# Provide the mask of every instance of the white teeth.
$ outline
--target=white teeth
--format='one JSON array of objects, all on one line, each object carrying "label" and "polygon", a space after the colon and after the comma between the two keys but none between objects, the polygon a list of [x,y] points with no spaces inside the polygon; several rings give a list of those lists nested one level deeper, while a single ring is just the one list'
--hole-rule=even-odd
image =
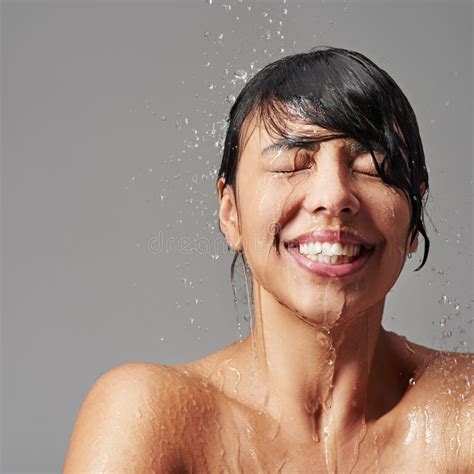
[{"label": "white teeth", "polygon": [[304,243],[299,245],[299,252],[307,256],[312,255],[322,255],[331,257],[334,256],[341,256],[350,257],[358,255],[360,253],[361,245],[344,245],[340,242],[331,243],[329,242],[312,242],[308,243]]},{"label": "white teeth", "polygon": [[333,244],[331,250],[332,255],[343,255],[343,246],[338,242],[337,242]]},{"label": "white teeth", "polygon": [[352,261],[351,257],[345,256],[330,256],[322,254],[312,255],[314,254],[305,254],[305,257],[313,261],[321,263],[333,265],[346,264],[351,262]]},{"label": "white teeth", "polygon": [[324,242],[322,245],[322,253],[325,255],[332,255],[332,244],[328,242]]}]

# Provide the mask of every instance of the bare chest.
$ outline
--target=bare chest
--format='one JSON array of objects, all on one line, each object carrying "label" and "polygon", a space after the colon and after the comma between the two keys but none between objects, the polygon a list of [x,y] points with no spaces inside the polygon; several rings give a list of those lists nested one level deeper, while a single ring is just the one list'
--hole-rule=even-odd
[{"label": "bare chest", "polygon": [[332,442],[324,440],[303,444],[289,442],[274,426],[261,426],[244,418],[238,419],[228,416],[218,416],[214,421],[215,429],[208,432],[206,436],[195,437],[193,442],[187,444],[183,462],[187,472],[250,473],[349,473],[390,473],[421,472],[440,473],[461,472],[453,467],[453,463],[455,446],[441,437],[432,436],[428,441],[425,433],[406,432],[382,434],[373,429],[368,429],[363,436],[350,445],[342,447],[337,445],[337,440]]}]

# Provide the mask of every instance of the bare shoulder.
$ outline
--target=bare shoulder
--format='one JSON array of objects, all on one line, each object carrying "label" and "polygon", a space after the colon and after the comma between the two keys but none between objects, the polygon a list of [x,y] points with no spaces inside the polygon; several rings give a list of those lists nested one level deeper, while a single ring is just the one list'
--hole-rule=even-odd
[{"label": "bare shoulder", "polygon": [[470,353],[460,353],[445,351],[440,351],[428,348],[423,348],[427,357],[425,355],[425,364],[420,372],[420,385],[426,389],[428,398],[436,397],[442,400],[456,400],[460,402],[465,402],[472,401],[474,396],[474,354]]},{"label": "bare shoulder", "polygon": [[474,354],[440,351],[410,343],[416,354],[421,356],[419,369],[415,375],[415,381],[406,394],[406,401],[405,434],[404,439],[410,439],[410,433],[413,433],[414,426],[418,426],[424,434],[422,438],[432,447],[431,454],[432,458],[438,457],[440,467],[458,472],[469,472],[474,462],[471,446],[474,440],[473,422],[474,416]]},{"label": "bare shoulder", "polygon": [[178,472],[182,470],[181,461],[182,440],[188,426],[208,408],[212,405],[212,394],[205,384],[188,373],[169,366],[151,363],[129,363],[112,368],[101,376],[94,384],[87,395],[80,409],[73,431],[64,467],[64,473],[101,471],[134,472]]},{"label": "bare shoulder", "polygon": [[391,332],[387,332],[389,344],[399,354],[398,358],[403,360],[402,364],[413,374],[414,384],[412,392],[418,396],[431,398],[438,397],[458,398],[462,401],[465,398],[473,397],[474,391],[474,353],[460,353],[438,350],[418,344],[408,340],[403,336]]}]

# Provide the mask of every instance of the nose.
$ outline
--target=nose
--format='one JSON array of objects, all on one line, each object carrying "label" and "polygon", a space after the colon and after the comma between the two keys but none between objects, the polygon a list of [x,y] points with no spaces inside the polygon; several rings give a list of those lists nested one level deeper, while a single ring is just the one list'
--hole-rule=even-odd
[{"label": "nose", "polygon": [[307,181],[303,206],[310,214],[323,214],[330,218],[339,217],[349,217],[358,213],[360,208],[360,201],[356,195],[350,179],[351,173],[346,164],[342,163],[334,156],[319,157],[318,165]]}]

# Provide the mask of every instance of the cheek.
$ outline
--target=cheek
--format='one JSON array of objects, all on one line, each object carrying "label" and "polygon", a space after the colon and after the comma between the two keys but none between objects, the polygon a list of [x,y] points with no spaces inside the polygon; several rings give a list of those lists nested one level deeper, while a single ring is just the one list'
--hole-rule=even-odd
[{"label": "cheek", "polygon": [[[242,197],[242,204],[241,221],[241,226],[245,252],[250,265],[258,274],[269,268],[269,259],[276,250],[275,237],[280,231],[286,208],[291,197],[292,188],[288,184],[274,176],[267,175],[256,180],[252,188],[248,187],[246,193]],[[256,267],[260,267],[260,272]]]},{"label": "cheek", "polygon": [[280,179],[277,175],[265,175],[257,182],[256,193],[253,203],[254,202],[256,213],[262,221],[271,222],[275,227],[281,221],[293,193],[293,188],[288,181]]},{"label": "cheek", "polygon": [[277,187],[277,183],[274,177],[270,175],[267,175],[262,177],[256,182],[254,198],[253,202],[254,202],[256,213],[263,218],[273,217],[281,211],[281,204]]},{"label": "cheek", "polygon": [[407,236],[410,219],[410,207],[406,198],[402,191],[389,187],[385,187],[383,194],[379,195],[372,208],[375,222],[381,235],[382,235],[385,241],[385,257],[397,261],[401,271],[406,253],[406,246]]}]

